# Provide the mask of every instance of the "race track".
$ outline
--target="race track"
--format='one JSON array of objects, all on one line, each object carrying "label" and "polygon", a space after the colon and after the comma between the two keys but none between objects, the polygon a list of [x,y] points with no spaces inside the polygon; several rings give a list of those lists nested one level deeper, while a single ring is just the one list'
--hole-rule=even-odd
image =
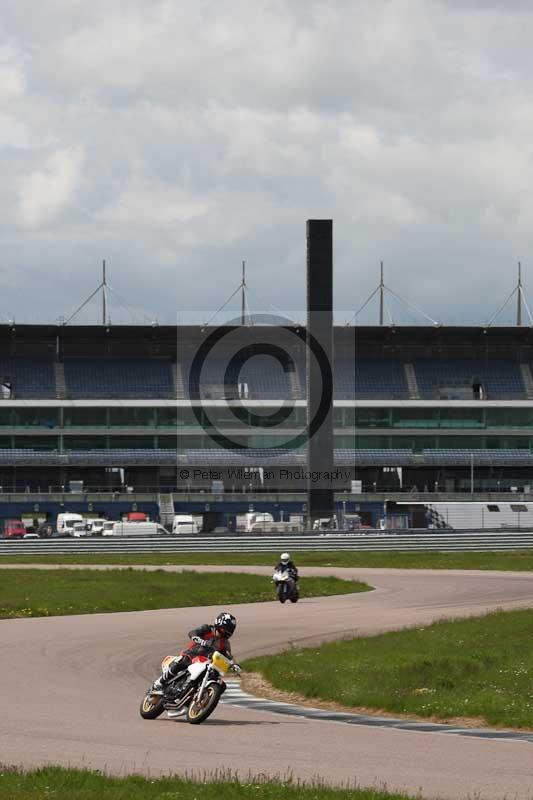
[{"label": "race track", "polygon": [[[158,672],[160,658],[184,645],[183,632],[213,617],[220,607],[202,608],[1,621],[0,673],[3,679],[0,691],[0,762],[31,767],[49,763],[99,769],[116,774],[141,773],[153,776],[172,773],[201,775],[232,770],[245,779],[248,773],[305,779],[320,777],[332,784],[386,785],[389,790],[419,792],[428,797],[533,798],[533,744],[527,741],[487,739],[481,737],[338,723],[222,704],[207,723],[196,727],[179,720],[142,721],[137,708],[147,684]],[[285,607],[276,602],[231,606],[240,624],[232,642],[237,659],[285,648],[291,640],[311,644],[356,632],[364,634],[456,616],[465,616],[499,608],[533,607],[533,573],[303,568],[302,573],[361,578],[376,587],[374,592],[305,600]],[[269,568],[223,568],[270,574]],[[221,571],[220,567],[196,567]]]}]

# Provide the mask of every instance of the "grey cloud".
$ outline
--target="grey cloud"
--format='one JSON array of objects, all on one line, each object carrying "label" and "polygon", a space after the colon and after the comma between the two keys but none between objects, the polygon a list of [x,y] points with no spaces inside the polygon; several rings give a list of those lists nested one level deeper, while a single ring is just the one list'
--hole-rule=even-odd
[{"label": "grey cloud", "polygon": [[179,4],[165,1],[109,2],[5,0],[0,16],[0,109],[3,179],[0,190],[3,267],[0,277],[2,307],[22,318],[66,316],[98,283],[101,258],[108,258],[111,282],[133,307],[163,321],[174,321],[176,312],[213,312],[238,284],[242,258],[249,263],[249,282],[263,308],[298,309],[304,305],[304,222],[309,217],[332,217],[335,222],[335,281],[339,322],[354,311],[377,284],[379,259],[385,259],[389,283],[434,316],[453,323],[485,320],[512,288],[517,259],[522,258],[527,287],[533,239],[530,221],[533,210],[532,105],[531,95],[533,15],[528,3],[458,3],[417,0],[402,2],[244,2]]}]

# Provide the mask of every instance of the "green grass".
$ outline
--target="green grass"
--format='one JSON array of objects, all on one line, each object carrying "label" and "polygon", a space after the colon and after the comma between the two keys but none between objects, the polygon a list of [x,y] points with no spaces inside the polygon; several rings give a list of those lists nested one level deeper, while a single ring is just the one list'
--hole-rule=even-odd
[{"label": "green grass", "polygon": [[[272,584],[267,578],[255,575],[194,572],[171,573],[160,570],[150,572],[132,569],[99,571],[58,569],[54,570],[15,569],[2,571],[0,578],[0,618],[47,616],[212,605],[223,605],[274,600],[275,596]],[[372,588],[362,582],[341,580],[331,577],[311,577],[301,579],[301,593],[303,597],[310,597],[366,591]]]},{"label": "green grass", "polygon": [[[384,552],[335,552],[323,551],[319,552],[301,551],[290,547],[290,541],[288,545],[298,566],[323,566],[434,569],[473,569],[490,570],[533,571],[533,550],[498,553],[475,552],[461,553],[409,552],[400,551]],[[156,565],[170,565],[174,564],[189,565],[222,565],[226,564],[245,565],[274,565],[279,553],[187,553],[164,554],[158,553],[135,555],[58,555],[0,556],[0,563],[34,563]]]},{"label": "green grass", "polygon": [[331,644],[318,648],[290,651],[276,656],[253,659],[244,664],[245,669],[261,672],[275,688],[299,693],[307,698],[334,701],[347,707],[379,709],[394,713],[408,713],[445,720],[455,717],[482,717],[489,725],[533,728],[533,610],[493,613],[483,617],[450,622],[440,622],[427,626]]},{"label": "green grass", "polygon": [[128,800],[248,800],[251,796],[256,800],[278,800],[282,797],[286,800],[410,800],[406,794],[390,794],[381,790],[348,789],[332,789],[319,784],[305,784],[289,781],[266,781],[262,778],[251,777],[247,780],[237,780],[229,775],[218,780],[197,782],[176,777],[152,779],[134,776],[124,778],[108,777],[97,772],[49,767],[30,772],[22,772],[12,768],[0,766],[0,797],[4,800],[34,800],[48,798],[55,800]]}]

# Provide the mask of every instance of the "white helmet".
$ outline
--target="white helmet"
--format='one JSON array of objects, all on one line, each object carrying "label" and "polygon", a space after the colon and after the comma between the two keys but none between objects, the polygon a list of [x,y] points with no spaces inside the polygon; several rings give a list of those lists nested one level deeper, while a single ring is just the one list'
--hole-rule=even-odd
[{"label": "white helmet", "polygon": [[290,558],[290,553],[286,552],[283,552],[280,557],[281,563],[283,563],[285,564],[289,562],[291,557]]}]

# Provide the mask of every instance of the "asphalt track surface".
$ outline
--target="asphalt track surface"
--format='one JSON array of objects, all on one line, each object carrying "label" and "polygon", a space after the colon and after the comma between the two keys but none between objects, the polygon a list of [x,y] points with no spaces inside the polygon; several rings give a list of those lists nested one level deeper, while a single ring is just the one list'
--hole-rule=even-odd
[{"label": "asphalt track surface", "polygon": [[[533,798],[533,743],[522,740],[505,740],[341,722],[273,712],[223,703],[207,723],[194,727],[179,719],[142,720],[137,709],[147,684],[157,674],[160,659],[184,645],[183,632],[213,617],[220,607],[210,607],[1,621],[0,762],[29,768],[49,764],[97,769],[117,774],[139,773],[150,776],[186,774],[198,777],[229,772],[308,780],[320,778],[333,785],[385,786],[391,791],[403,791],[429,798]],[[233,640],[234,657],[241,659],[286,648],[291,641],[309,645],[355,633],[366,634],[430,622],[436,619],[474,615],[499,608],[533,607],[533,573],[321,568],[303,568],[303,574],[324,574],[363,579],[377,588],[373,592],[303,600],[295,605],[274,602],[232,606],[240,624]],[[268,568],[238,566],[225,571],[271,573]],[[221,571],[220,567],[197,567],[203,570]]]}]

